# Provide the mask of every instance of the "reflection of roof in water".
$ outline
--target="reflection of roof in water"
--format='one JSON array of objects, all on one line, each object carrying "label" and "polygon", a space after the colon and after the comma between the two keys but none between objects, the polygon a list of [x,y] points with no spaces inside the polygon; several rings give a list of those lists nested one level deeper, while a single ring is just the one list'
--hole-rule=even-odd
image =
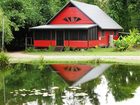
[{"label": "reflection of roof in water", "polygon": [[73,64],[52,64],[51,67],[56,71],[57,71],[60,76],[64,78],[65,81],[72,83],[77,81],[91,70],[93,69],[93,67],[89,65],[85,65]]},{"label": "reflection of roof in water", "polygon": [[71,85],[73,86],[79,86],[77,85],[82,84],[94,79],[101,75],[101,74],[111,66],[111,64],[100,64],[100,65],[96,67],[91,70],[85,75],[77,81],[76,82]]}]

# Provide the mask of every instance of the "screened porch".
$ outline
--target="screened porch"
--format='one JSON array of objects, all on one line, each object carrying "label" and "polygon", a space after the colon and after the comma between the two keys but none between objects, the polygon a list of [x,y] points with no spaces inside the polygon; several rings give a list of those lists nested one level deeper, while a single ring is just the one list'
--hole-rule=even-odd
[{"label": "screened porch", "polygon": [[[52,46],[64,46],[77,47],[75,46],[80,47],[87,47],[88,45],[88,41],[93,40],[98,40],[97,30],[97,26],[95,26],[95,25],[91,27],[91,24],[90,27],[83,27],[75,28],[77,27],[73,28],[65,28],[67,27],[60,29],[59,27],[59,29],[55,27],[55,29],[49,28],[45,29],[45,28],[32,29],[34,42],[34,45],[40,47],[38,46],[43,47],[47,46],[45,47]],[[68,25],[66,26],[70,26],[72,25]]]}]

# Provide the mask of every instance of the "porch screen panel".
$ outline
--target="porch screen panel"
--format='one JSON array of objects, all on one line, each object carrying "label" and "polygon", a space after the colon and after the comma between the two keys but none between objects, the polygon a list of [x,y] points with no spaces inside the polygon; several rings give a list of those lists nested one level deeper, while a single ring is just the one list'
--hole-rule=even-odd
[{"label": "porch screen panel", "polygon": [[55,40],[56,39],[55,36],[55,30],[52,30],[51,33],[51,40]]},{"label": "porch screen panel", "polygon": [[51,31],[46,31],[40,30],[36,30],[34,36],[35,34],[35,40],[51,40]]},{"label": "porch screen panel", "polygon": [[90,40],[94,39],[93,38],[92,35],[93,37],[92,30],[93,29],[89,29],[88,32],[89,41]]},{"label": "porch screen panel", "polygon": [[70,34],[70,31],[69,30],[65,30],[65,40],[69,40],[70,35],[69,37]]},{"label": "porch screen panel", "polygon": [[97,29],[96,28],[92,28],[90,29],[89,30],[89,34],[88,32],[89,38],[89,40],[98,40]]},{"label": "porch screen panel", "polygon": [[43,35],[45,37],[42,39],[47,40],[51,40],[51,31],[46,31],[46,33],[45,31]]},{"label": "porch screen panel", "polygon": [[37,30],[34,32],[34,36],[35,40],[41,40],[42,38],[42,37],[41,33],[42,35],[41,31]]},{"label": "porch screen panel", "polygon": [[78,30],[71,30],[70,33],[70,40],[78,40],[79,36],[78,38]]},{"label": "porch screen panel", "polygon": [[79,33],[79,40],[87,40],[88,38],[88,32],[85,30],[80,30]]}]

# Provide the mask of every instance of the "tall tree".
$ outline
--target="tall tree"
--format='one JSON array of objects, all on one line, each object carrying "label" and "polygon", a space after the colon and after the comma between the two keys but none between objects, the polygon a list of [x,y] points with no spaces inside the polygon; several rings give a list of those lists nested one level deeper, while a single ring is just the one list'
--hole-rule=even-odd
[{"label": "tall tree", "polygon": [[[4,13],[0,7],[0,32],[2,32],[3,31],[3,27],[4,27],[4,36],[5,37],[4,40],[6,43],[9,43],[13,39],[13,35],[11,30],[11,21],[4,15]],[[0,42],[1,42],[2,39],[2,36],[0,36]],[[3,24],[3,19],[4,19],[4,24]],[[3,25],[4,25],[4,26]],[[1,44],[1,43],[0,43]]]}]

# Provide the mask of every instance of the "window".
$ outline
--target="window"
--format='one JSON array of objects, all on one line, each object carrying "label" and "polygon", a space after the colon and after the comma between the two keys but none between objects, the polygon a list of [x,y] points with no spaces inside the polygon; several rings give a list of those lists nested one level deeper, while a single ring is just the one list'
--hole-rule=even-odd
[{"label": "window", "polygon": [[74,23],[72,22],[77,22],[81,20],[81,18],[77,17],[65,17],[63,20],[67,22]]}]

